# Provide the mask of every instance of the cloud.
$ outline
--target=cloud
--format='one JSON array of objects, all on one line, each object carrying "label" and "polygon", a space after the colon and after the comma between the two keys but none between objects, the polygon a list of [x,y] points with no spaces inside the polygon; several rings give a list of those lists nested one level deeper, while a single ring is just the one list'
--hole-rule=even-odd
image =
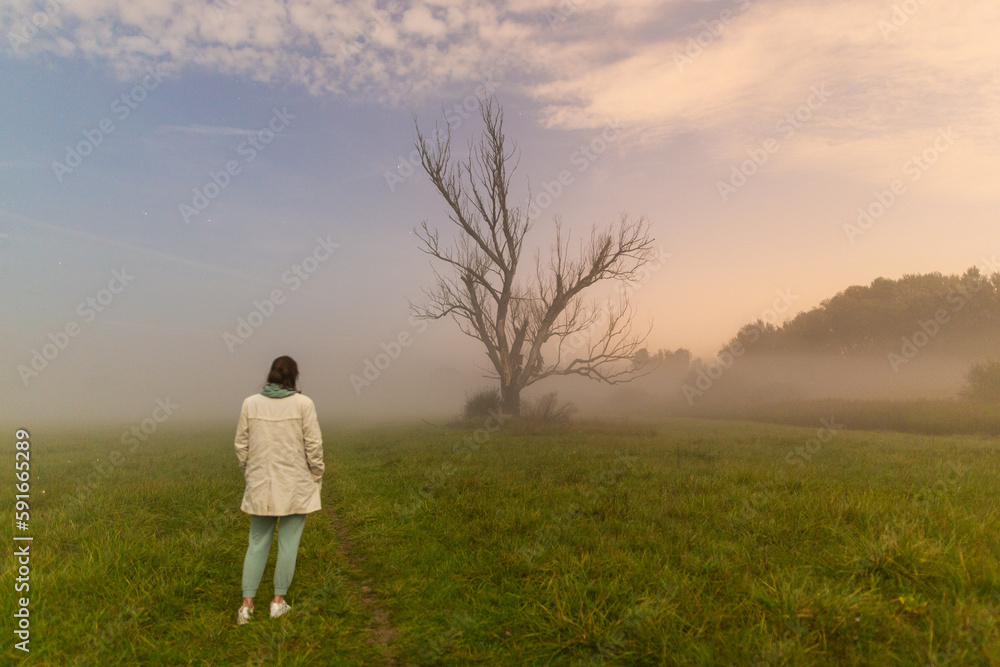
[{"label": "cloud", "polygon": [[[967,2],[970,11],[977,5],[984,11],[956,12],[951,5],[926,6],[883,38],[878,23],[892,20],[888,3],[853,2],[831,3],[776,2],[748,5],[744,13],[733,10],[728,23],[720,24],[720,10],[706,5],[703,23],[693,26],[689,34],[671,39],[638,43],[626,54],[610,60],[599,44],[575,52],[575,65],[534,88],[535,95],[548,102],[543,117],[549,125],[567,127],[594,127],[613,114],[647,127],[659,126],[667,133],[752,123],[794,110],[812,86],[825,83],[839,95],[835,106],[845,112],[843,119],[826,123],[824,130],[840,137],[851,131],[879,133],[915,125],[936,125],[958,113],[979,123],[986,114],[996,121],[997,83],[1000,46],[993,37],[1000,24],[988,2]],[[989,103],[989,109],[968,107],[973,99]]]},{"label": "cloud", "polygon": [[594,128],[615,117],[630,128],[624,142],[660,142],[688,133],[699,137],[715,159],[724,165],[746,157],[746,152],[769,138],[783,139],[781,120],[800,111],[819,87],[829,92],[829,101],[806,114],[806,122],[795,124],[795,137],[783,143],[779,161],[789,168],[840,171],[866,180],[898,177],[900,166],[943,128],[954,127],[961,137],[961,163],[939,170],[940,182],[978,196],[984,187],[981,169],[1000,161],[997,127],[1000,121],[1000,39],[1000,10],[992,2],[972,1],[960,5],[916,2],[911,3],[850,1],[837,3],[773,1],[746,4],[745,11],[715,3],[702,5],[703,18],[681,33],[665,39],[636,39],[627,51],[613,56],[602,43],[563,43],[550,48],[549,59],[568,63],[563,70],[532,86],[531,95],[541,102],[541,122],[552,128]]},{"label": "cloud", "polygon": [[43,26],[22,37],[17,31],[31,18],[32,4],[17,0],[0,9],[0,28],[19,37],[4,44],[4,50],[22,58],[43,52],[102,62],[123,79],[135,76],[155,61],[165,73],[176,75],[191,67],[264,81],[299,84],[316,94],[327,92],[349,94],[353,97],[396,105],[476,80],[500,63],[526,62],[530,55],[517,48],[528,38],[530,29],[505,17],[489,3],[472,0],[459,0],[437,4],[362,1],[347,3],[322,2],[296,3],[290,7],[279,1],[215,0],[211,3],[136,3],[123,0],[76,0],[63,4]]},{"label": "cloud", "polygon": [[[657,143],[689,132],[705,136],[719,160],[733,159],[755,141],[766,139],[783,116],[796,111],[819,85],[831,91],[829,103],[815,112],[801,133],[818,151],[822,145],[875,154],[888,143],[899,146],[935,128],[954,125],[987,156],[997,153],[1000,116],[1000,10],[993,0],[968,0],[960,5],[932,2],[781,0],[741,0],[692,2],[641,0],[562,0],[545,5],[524,1],[442,0],[435,2],[305,2],[288,5],[275,1],[215,0],[211,3],[137,3],[124,0],[53,0],[59,8],[15,54],[26,57],[41,51],[102,61],[122,77],[138,75],[153,61],[173,75],[193,67],[265,81],[299,84],[316,94],[334,93],[392,105],[413,104],[465,90],[488,72],[495,72],[510,92],[524,94],[539,103],[539,120],[545,126],[570,129],[598,128],[615,118],[629,126],[632,140]],[[16,31],[35,5],[24,0],[15,0],[0,10],[4,32]],[[215,135],[243,130],[189,126],[186,131]]]}]

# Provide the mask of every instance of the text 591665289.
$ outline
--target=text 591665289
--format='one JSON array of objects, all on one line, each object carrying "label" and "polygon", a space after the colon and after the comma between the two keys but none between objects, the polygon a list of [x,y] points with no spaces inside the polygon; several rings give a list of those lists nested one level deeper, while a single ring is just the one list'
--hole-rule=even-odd
[{"label": "text 591665289", "polygon": [[14,542],[15,590],[14,634],[20,640],[14,644],[17,649],[28,652],[30,632],[29,599],[26,595],[30,589],[30,550],[32,537],[26,534],[29,528],[30,514],[30,435],[25,429],[20,429],[16,431],[15,472],[15,522],[17,530],[13,538]]}]

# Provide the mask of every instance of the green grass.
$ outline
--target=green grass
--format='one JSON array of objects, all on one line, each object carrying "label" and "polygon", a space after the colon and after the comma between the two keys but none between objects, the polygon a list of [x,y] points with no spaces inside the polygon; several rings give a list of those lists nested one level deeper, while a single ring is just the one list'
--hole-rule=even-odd
[{"label": "green grass", "polygon": [[954,400],[943,399],[931,400],[872,400],[816,399],[806,400],[782,401],[741,406],[710,406],[687,411],[691,416],[746,419],[756,421],[794,425],[808,425],[816,423],[821,418],[833,415],[849,429],[884,430],[931,435],[952,435],[959,434],[1000,436],[1000,403],[992,401]]},{"label": "green grass", "polygon": [[[351,545],[342,545],[326,513],[309,515],[289,599],[294,611],[279,620],[267,619],[271,569],[266,570],[252,624],[235,626],[248,519],[237,510],[243,489],[228,429],[196,433],[164,429],[110,471],[81,504],[67,501],[96,463],[119,447],[115,433],[32,433],[32,653],[14,652],[10,632],[3,653],[25,664],[476,664],[1000,665],[1000,550],[997,485],[1000,462],[996,438],[977,436],[940,437],[839,430],[831,438],[815,439],[819,428],[671,419],[645,423],[550,427],[510,424],[474,443],[470,429],[401,426],[323,430],[328,468],[322,496],[349,530]],[[376,637],[365,586],[389,615],[395,633],[386,644]],[[13,562],[5,549],[4,586],[13,586]],[[4,456],[13,460],[12,433],[5,433]],[[3,612],[9,629],[13,603],[5,594]],[[2,500],[10,516],[13,491],[8,483]]]}]

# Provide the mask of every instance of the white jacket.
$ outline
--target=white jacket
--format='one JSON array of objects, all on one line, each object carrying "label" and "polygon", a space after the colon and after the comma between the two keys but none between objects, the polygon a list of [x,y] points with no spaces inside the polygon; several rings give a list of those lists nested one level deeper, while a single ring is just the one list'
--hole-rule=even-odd
[{"label": "white jacket", "polygon": [[281,516],[310,513],[321,509],[320,491],[324,467],[322,441],[313,401],[300,393],[278,399],[255,394],[243,402],[235,439],[235,450],[247,484],[240,509],[245,513],[262,516]]}]

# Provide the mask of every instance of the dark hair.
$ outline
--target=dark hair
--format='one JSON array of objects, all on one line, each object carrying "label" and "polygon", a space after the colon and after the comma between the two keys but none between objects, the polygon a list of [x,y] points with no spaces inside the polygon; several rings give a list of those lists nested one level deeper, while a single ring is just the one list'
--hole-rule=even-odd
[{"label": "dark hair", "polygon": [[277,358],[273,361],[267,377],[267,382],[279,385],[288,390],[297,391],[296,383],[299,373],[295,360],[288,356],[282,356]]}]

